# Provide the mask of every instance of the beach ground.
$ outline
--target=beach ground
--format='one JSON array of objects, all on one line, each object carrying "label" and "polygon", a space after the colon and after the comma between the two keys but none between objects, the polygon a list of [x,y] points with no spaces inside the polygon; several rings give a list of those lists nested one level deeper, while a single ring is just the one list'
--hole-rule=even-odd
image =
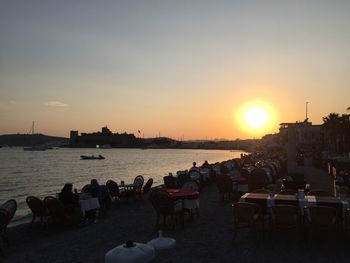
[{"label": "beach ground", "polygon": [[[263,237],[260,233],[256,236],[246,230],[239,231],[237,238],[233,242],[232,227],[232,215],[231,202],[222,202],[215,184],[213,183],[202,189],[200,196],[200,216],[193,219],[187,218],[183,229],[180,225],[176,230],[164,229],[164,235],[176,239],[177,243],[175,248],[157,254],[154,262],[294,262],[347,262],[350,256],[349,240],[343,236],[330,235],[317,241],[307,241],[303,232],[277,233],[272,237],[266,231]],[[1,256],[0,261],[6,263],[25,262],[29,263],[54,262],[104,262],[104,256],[107,251],[129,240],[145,243],[157,236],[154,230],[156,215],[153,208],[148,200],[138,201],[132,200],[114,204],[105,217],[98,218],[97,222],[82,227],[50,228],[46,229],[38,224],[25,224],[9,228],[8,232],[10,244],[7,248],[5,257]],[[306,168],[306,177],[311,185],[315,184],[319,188],[332,187],[332,179],[321,170]]]}]

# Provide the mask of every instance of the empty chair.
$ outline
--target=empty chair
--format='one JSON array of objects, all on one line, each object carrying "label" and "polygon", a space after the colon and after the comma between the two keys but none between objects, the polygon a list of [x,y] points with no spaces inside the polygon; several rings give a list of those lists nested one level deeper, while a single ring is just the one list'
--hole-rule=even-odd
[{"label": "empty chair", "polygon": [[309,227],[309,238],[312,238],[315,234],[316,233],[323,235],[332,233],[332,234],[336,233],[338,218],[338,210],[332,207],[322,206],[310,206],[305,209],[305,214],[306,222],[308,223]]},{"label": "empty chair", "polygon": [[298,191],[294,189],[284,189],[282,190],[277,194],[282,195],[294,195],[298,193]]},{"label": "empty chair", "polygon": [[17,209],[17,204],[16,200],[12,199],[9,200],[2,204],[0,208],[3,209],[5,209],[9,214],[9,219],[8,217],[9,223],[13,217]]},{"label": "empty chair", "polygon": [[299,230],[299,225],[300,219],[299,221],[298,207],[291,205],[274,205],[271,207],[272,215],[272,226],[270,230],[272,232],[281,231],[281,229],[285,235],[286,231],[287,230]]},{"label": "empty chair", "polygon": [[142,194],[143,196],[149,193],[153,184],[153,178],[149,178],[144,186],[142,190]]},{"label": "empty chair", "polygon": [[106,183],[107,188],[112,199],[117,200],[120,198],[120,193],[118,184],[114,181],[112,180],[108,180]]},{"label": "empty chair", "polygon": [[5,252],[5,247],[6,233],[6,229],[8,224],[9,218],[9,214],[7,210],[3,209],[0,208],[0,252],[3,253]]},{"label": "empty chair", "polygon": [[220,175],[216,177],[216,182],[219,192],[221,193],[222,199],[223,201],[231,198],[231,194],[233,194],[233,183],[230,177],[226,175]]},{"label": "empty chair", "polygon": [[260,212],[260,206],[254,203],[242,202],[238,202],[232,205],[233,209],[233,228],[234,232],[233,239],[235,239],[239,228],[248,228],[256,234],[256,226],[259,221],[263,224],[262,217],[261,219]]},{"label": "empty chair", "polygon": [[167,224],[167,220],[168,218],[171,222],[173,229],[175,229],[177,222],[179,216],[182,220],[182,224],[184,227],[184,217],[182,204],[181,200],[175,200],[166,190],[159,188],[150,191],[150,198],[152,205],[157,213],[155,229],[159,227],[160,221],[163,216],[163,225],[166,226]]},{"label": "empty chair", "polygon": [[40,218],[40,222],[41,224],[45,223],[45,219],[47,215],[46,208],[45,209],[44,201],[34,196],[29,196],[26,198],[26,202],[32,213],[33,214],[31,223],[33,223],[37,217]]},{"label": "empty chair", "polygon": [[168,189],[178,189],[179,187],[178,181],[177,178],[170,175],[166,176],[164,176],[163,179],[165,186]]},{"label": "empty chair", "polygon": [[265,188],[269,182],[267,175],[265,170],[259,168],[255,168],[251,173],[249,177],[248,183],[248,187],[250,192],[254,191],[256,189]]},{"label": "empty chair", "polygon": [[77,224],[79,223],[79,211],[74,210],[65,208],[63,204],[56,198],[51,196],[47,196],[49,197],[45,197],[44,202],[48,212],[48,224],[68,225]]},{"label": "empty chair", "polygon": [[133,188],[134,193],[137,194],[141,193],[142,188],[144,181],[144,179],[142,175],[139,175],[135,177],[133,184],[134,185]]},{"label": "empty chair", "polygon": [[14,199],[10,199],[0,206],[0,252],[5,253],[5,243],[8,239],[7,238],[7,227],[14,215],[17,209],[17,203]]},{"label": "empty chair", "polygon": [[315,190],[310,190],[308,193],[308,195],[321,196],[331,196],[330,192],[327,191],[322,189],[313,189]]},{"label": "empty chair", "polygon": [[[199,198],[194,199],[189,200],[187,199],[183,200],[183,204],[184,208],[185,209],[190,212],[191,217],[193,215],[192,211],[196,210],[197,215],[199,215]],[[199,192],[199,184],[195,181],[188,181],[180,188],[186,190]]]}]

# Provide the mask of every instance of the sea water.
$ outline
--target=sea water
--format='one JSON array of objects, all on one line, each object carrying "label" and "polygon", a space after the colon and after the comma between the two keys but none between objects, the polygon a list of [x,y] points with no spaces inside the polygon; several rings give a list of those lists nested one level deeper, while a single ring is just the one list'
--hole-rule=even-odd
[{"label": "sea water", "polygon": [[[206,159],[209,163],[213,163],[240,157],[241,151],[217,150],[166,149],[85,149],[63,148],[54,150],[38,151],[25,151],[20,147],[5,147],[0,149],[0,204],[9,199],[15,199],[18,204],[18,208],[13,223],[17,223],[29,218],[30,211],[27,206],[25,201],[26,197],[32,195],[41,198],[51,195],[55,196],[61,189],[66,182],[72,182],[74,188],[80,189],[94,178],[98,180],[100,184],[105,184],[107,180],[111,179],[117,182],[124,181],[131,184],[137,175],[142,175],[146,181],[149,177],[154,179],[154,185],[158,185],[163,183],[163,177],[170,172],[174,174],[179,170],[190,169],[194,160],[199,167]],[[105,160],[81,160],[80,155],[98,155],[100,154],[104,156]]]}]

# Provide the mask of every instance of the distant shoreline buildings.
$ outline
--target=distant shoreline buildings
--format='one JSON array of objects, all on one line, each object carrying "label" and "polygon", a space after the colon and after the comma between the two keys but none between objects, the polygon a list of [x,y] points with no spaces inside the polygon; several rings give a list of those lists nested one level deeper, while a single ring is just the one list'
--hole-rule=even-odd
[{"label": "distant shoreline buildings", "polygon": [[83,133],[82,132],[80,136],[78,131],[71,131],[70,134],[69,146],[76,148],[94,147],[119,148],[135,148],[142,147],[142,138],[136,138],[134,134],[122,133],[121,134],[117,133],[113,133],[109,130],[107,126],[101,128],[101,132],[87,133]]}]

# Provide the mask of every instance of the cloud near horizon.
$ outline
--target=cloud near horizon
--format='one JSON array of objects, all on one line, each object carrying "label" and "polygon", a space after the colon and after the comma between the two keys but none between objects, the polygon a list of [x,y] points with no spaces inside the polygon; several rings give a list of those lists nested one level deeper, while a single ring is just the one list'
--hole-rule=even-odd
[{"label": "cloud near horizon", "polygon": [[68,107],[69,105],[65,103],[57,101],[49,101],[44,103],[45,106],[54,107]]}]

